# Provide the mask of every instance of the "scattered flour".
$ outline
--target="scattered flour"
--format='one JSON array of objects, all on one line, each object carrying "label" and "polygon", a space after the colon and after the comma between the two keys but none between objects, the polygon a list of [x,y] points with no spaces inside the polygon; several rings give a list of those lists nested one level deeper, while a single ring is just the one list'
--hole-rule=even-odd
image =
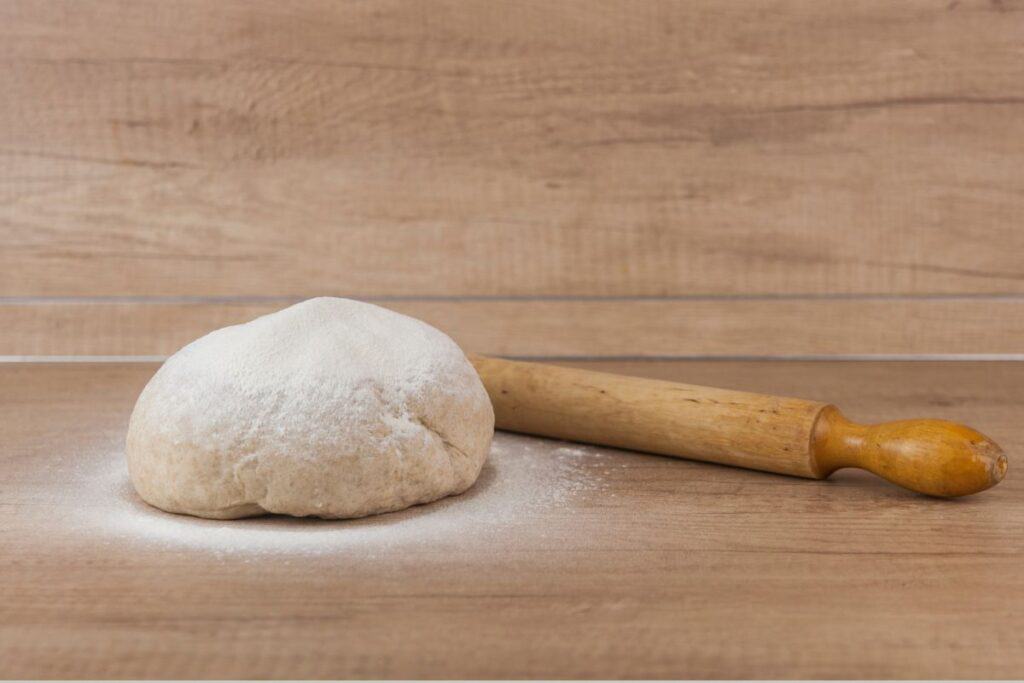
[{"label": "scattered flour", "polygon": [[195,550],[221,555],[259,556],[285,554],[318,555],[355,552],[368,558],[378,553],[444,547],[457,547],[468,538],[483,536],[506,548],[528,537],[544,537],[551,525],[573,526],[574,511],[607,487],[602,472],[606,472],[607,453],[597,448],[496,432],[488,460],[475,486],[462,495],[398,512],[361,519],[336,521],[276,516],[227,521],[202,519],[163,512],[142,502],[133,491],[126,473],[122,454],[108,452],[77,464],[77,493],[68,493],[82,498],[77,526],[93,540],[110,546],[141,545],[176,550]]},{"label": "scattered flour", "polygon": [[578,444],[571,444],[567,443],[557,447],[555,451],[558,455],[570,457],[584,457],[597,459],[604,457],[604,453],[594,448]]}]

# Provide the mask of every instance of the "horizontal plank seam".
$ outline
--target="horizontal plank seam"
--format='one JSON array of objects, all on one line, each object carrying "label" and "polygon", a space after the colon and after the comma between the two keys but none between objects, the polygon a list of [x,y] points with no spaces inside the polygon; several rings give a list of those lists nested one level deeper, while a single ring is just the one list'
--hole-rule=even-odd
[{"label": "horizontal plank seam", "polygon": [[[706,354],[678,355],[508,355],[502,357],[514,360],[545,362],[672,362],[680,361],[779,362],[1024,362],[1024,353],[945,353],[932,354],[833,354],[759,355],[710,355]],[[0,355],[0,363],[140,363],[163,362],[169,357],[165,355]]]},{"label": "horizontal plank seam", "polygon": [[291,303],[318,296],[334,296],[374,302],[573,302],[714,301],[812,301],[816,300],[881,301],[1024,301],[1024,293],[795,293],[656,295],[376,295],[332,293],[291,296],[91,296],[73,297],[51,296],[0,296],[0,306],[16,306],[58,304],[63,305],[120,304],[241,304]]}]

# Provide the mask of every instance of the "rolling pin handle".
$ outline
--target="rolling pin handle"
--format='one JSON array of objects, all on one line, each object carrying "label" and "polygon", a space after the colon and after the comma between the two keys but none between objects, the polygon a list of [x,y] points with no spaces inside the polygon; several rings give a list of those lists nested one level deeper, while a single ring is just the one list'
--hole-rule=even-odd
[{"label": "rolling pin handle", "polygon": [[875,425],[863,425],[848,421],[835,406],[827,406],[819,416],[812,439],[811,451],[821,476],[826,477],[836,470],[846,467],[863,468],[899,485],[924,494],[941,497],[956,497],[976,493],[994,486],[1005,476],[1008,461],[999,446],[986,436],[968,427],[948,421],[924,419],[892,422]]}]

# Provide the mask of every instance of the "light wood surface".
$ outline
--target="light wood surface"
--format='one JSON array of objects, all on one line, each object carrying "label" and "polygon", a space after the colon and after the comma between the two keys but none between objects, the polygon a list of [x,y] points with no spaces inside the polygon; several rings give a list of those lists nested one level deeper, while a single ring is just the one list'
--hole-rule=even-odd
[{"label": "light wood surface", "polygon": [[360,295],[488,294],[492,295],[804,292],[1022,292],[1024,116],[1024,25],[1015,19],[1020,0],[979,0],[716,2],[602,0],[411,3],[383,0],[368,3],[163,0],[13,0],[0,8],[0,131],[6,247],[0,254],[0,290],[13,295],[305,295],[331,290]]},{"label": "light wood surface", "polygon": [[[431,323],[452,336],[463,348],[491,355],[546,357],[561,356],[771,356],[887,354],[1024,354],[1024,301],[1023,297],[998,299],[946,298],[923,300],[849,299],[787,300],[769,299],[643,300],[371,300],[380,305]],[[77,301],[0,303],[0,355],[170,355],[185,344],[221,326],[242,323],[292,304],[292,299],[257,302],[103,302]]]},{"label": "light wood surface", "polygon": [[[0,355],[165,355],[213,328],[250,319],[312,294],[370,298],[437,325],[478,352],[525,356],[610,356],[1021,353],[1024,301],[1024,55],[1020,0],[633,2],[628,0],[369,2],[234,0],[9,0],[0,11]],[[357,523],[308,523],[274,519],[225,524],[166,516],[132,496],[121,463],[126,417],[154,365],[0,365],[0,675],[66,677],[644,677],[1013,677],[1024,670],[1024,490],[1015,475],[1024,366],[1004,363],[721,363],[587,364],[662,379],[835,402],[862,423],[925,414],[968,422],[1001,443],[1011,455],[1010,476],[991,492],[955,502],[927,500],[849,470],[821,482],[501,434],[478,486],[458,499]]]},{"label": "light wood surface", "polygon": [[1019,425],[1024,392],[1024,363],[580,363],[574,366],[839,403],[853,420],[868,422],[927,414],[971,423],[1007,447],[1012,466],[1005,482],[985,494],[949,502],[917,496],[862,473],[843,471],[824,482],[500,434],[482,479],[467,495],[438,504],[359,522],[294,522],[278,519],[223,523],[168,516],[145,507],[129,491],[122,465],[124,428],[135,397],[155,365],[0,365],[0,652],[0,673],[6,676],[175,677],[523,677],[1017,677],[1024,666],[1024,490],[1012,464],[1024,446]]},{"label": "light wood surface", "polygon": [[[822,303],[798,298],[775,304],[787,326],[821,320],[813,348],[884,347],[923,352],[1019,348],[1004,316],[990,314],[987,325],[921,296],[974,293],[985,316],[1004,305],[994,295],[1023,295],[1024,191],[1024,28],[1019,0],[696,2],[597,0],[467,2],[179,0],[10,0],[0,10],[0,297],[188,296],[300,297],[327,292],[362,297],[525,297],[541,320],[550,313],[543,296],[897,295],[909,300],[848,302],[872,313],[821,315]],[[732,334],[761,344],[763,353],[792,353],[799,344],[771,329],[774,312],[750,315],[761,300],[681,304],[677,316],[695,315],[714,331],[706,345],[715,348]],[[0,338],[22,354],[41,344],[28,328]],[[675,329],[635,353],[669,354]],[[527,354],[540,335],[519,348],[475,346],[480,351]],[[853,337],[846,318],[867,321]],[[59,310],[42,306],[39,315],[61,318]],[[622,353],[589,348],[571,353]]]}]

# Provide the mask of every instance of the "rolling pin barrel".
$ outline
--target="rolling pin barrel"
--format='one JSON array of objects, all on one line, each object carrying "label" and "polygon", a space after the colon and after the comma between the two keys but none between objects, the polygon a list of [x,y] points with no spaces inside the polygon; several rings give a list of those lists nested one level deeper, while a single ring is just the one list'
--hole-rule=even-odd
[{"label": "rolling pin barrel", "polygon": [[552,366],[473,356],[472,360],[492,400],[499,429],[725,464],[821,480],[842,467],[861,467],[912,490],[931,495],[949,497],[979,492],[997,483],[1006,473],[1006,458],[994,442],[968,427],[940,420],[913,420],[866,426],[847,421],[835,407],[824,403]]}]

